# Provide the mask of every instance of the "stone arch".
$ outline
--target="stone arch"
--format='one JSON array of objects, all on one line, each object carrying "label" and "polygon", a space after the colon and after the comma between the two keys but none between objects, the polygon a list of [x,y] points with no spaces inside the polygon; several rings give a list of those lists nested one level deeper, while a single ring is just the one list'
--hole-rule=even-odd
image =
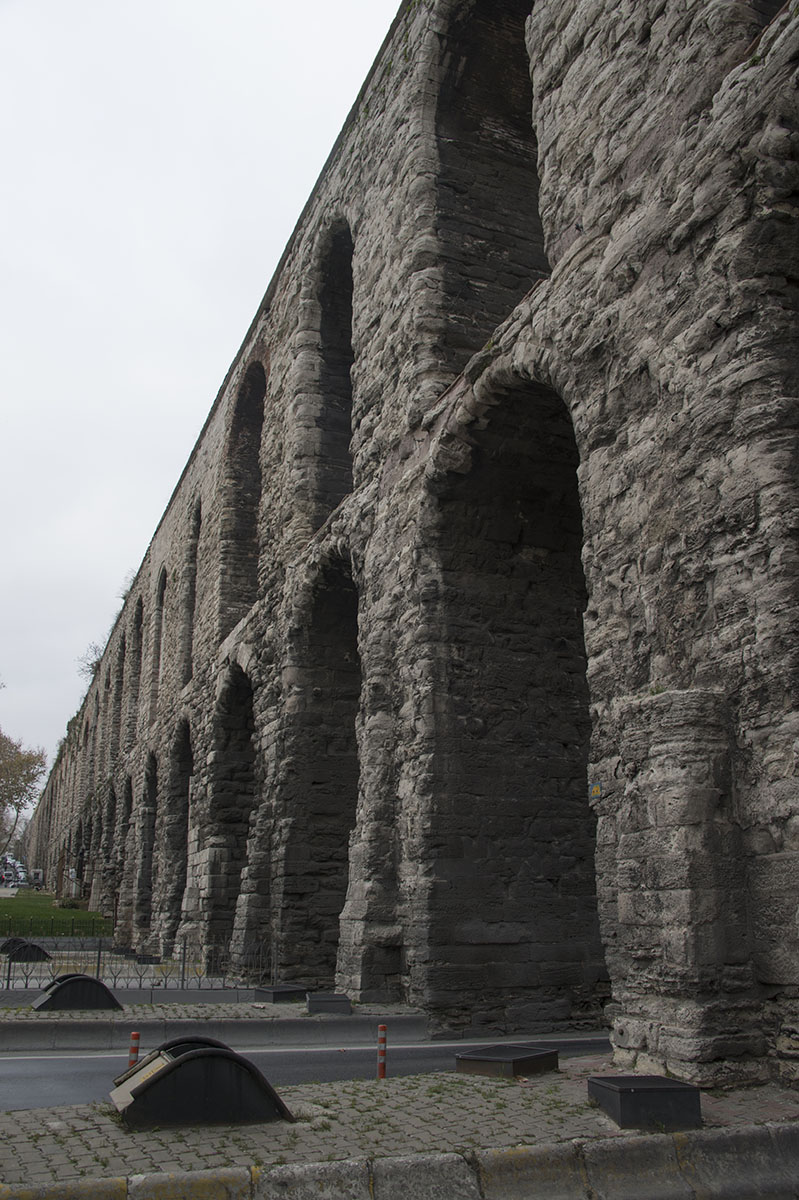
[{"label": "stone arch", "polygon": [[339,938],[339,923],[349,884],[349,841],[355,824],[359,786],[359,762],[357,728],[360,706],[361,674],[358,641],[358,596],[349,559],[338,557],[327,560],[309,587],[302,616],[303,628],[284,673],[289,709],[286,719],[286,764],[288,775],[282,799],[281,852],[275,866],[274,903],[279,910],[280,942],[276,949],[281,975],[300,978],[315,986],[330,986],[335,978]]},{"label": "stone arch", "polygon": [[171,955],[181,917],[183,900],[187,881],[189,812],[191,782],[194,771],[194,760],[189,722],[182,719],[177,729],[170,752],[165,798],[158,834],[159,849],[165,868],[160,874],[158,909],[160,932],[160,951],[165,956]]},{"label": "stone arch", "polygon": [[144,652],[144,609],[142,597],[138,596],[135,605],[129,647],[132,660],[126,702],[125,748],[128,749],[135,743],[138,723],[138,708]]},{"label": "stone arch", "polygon": [[182,593],[181,666],[181,682],[183,686],[191,680],[193,673],[193,660],[194,628],[197,590],[198,552],[202,520],[202,504],[198,497],[192,509],[186,553]]},{"label": "stone arch", "polygon": [[153,613],[152,648],[151,674],[150,681],[150,707],[149,718],[151,723],[156,719],[158,698],[160,687],[162,668],[162,647],[164,628],[164,619],[168,579],[166,567],[162,566],[158,576]]},{"label": "stone arch", "polygon": [[[122,808],[115,839],[114,873],[115,879],[114,911],[115,935],[118,918],[122,915],[123,903],[123,891],[126,873],[130,881],[132,866],[128,858],[133,852],[131,834],[134,799],[132,777],[126,774],[124,781],[122,797]],[[128,927],[125,936],[129,938],[130,932]]]},{"label": "stone arch", "polygon": [[158,764],[155,754],[150,751],[146,761],[137,829],[138,836],[137,859],[134,900],[134,924],[138,945],[149,934],[153,911],[152,895],[157,879],[154,859],[155,839],[158,811]]},{"label": "stone arch", "polygon": [[79,819],[73,836],[69,844],[71,854],[72,870],[70,874],[72,885],[70,895],[81,897],[86,859],[86,849],[83,820]]},{"label": "stone arch", "polygon": [[353,390],[352,375],[354,356],[352,332],[353,310],[353,240],[349,225],[341,218],[329,229],[322,245],[319,262],[320,359],[319,364],[320,401],[317,419],[319,452],[315,483],[313,529],[319,528],[344,497],[353,490],[351,453]]},{"label": "stone arch", "polygon": [[112,779],[107,786],[103,816],[103,832],[100,850],[101,856],[102,882],[101,901],[105,910],[113,911],[117,879],[114,849],[117,833],[118,804],[116,790]]},{"label": "stone arch", "polygon": [[249,679],[239,665],[231,665],[220,680],[212,728],[213,752],[208,775],[209,808],[204,841],[206,862],[200,903],[205,925],[205,944],[208,951],[209,969],[220,970],[227,961],[242,873],[246,862],[251,817],[258,801],[254,736],[253,690]]},{"label": "stone arch", "polygon": [[125,661],[127,640],[124,633],[121,638],[113,671],[113,679],[111,705],[110,756],[110,768],[112,771],[119,752],[121,738],[122,716],[125,676]]},{"label": "stone arch", "polygon": [[261,447],[267,378],[264,365],[256,359],[247,367],[234,403],[223,468],[223,501],[220,536],[220,573],[219,612],[220,636],[223,640],[254,604],[258,591],[258,569],[260,552],[259,519],[262,488]]},{"label": "stone arch", "polygon": [[433,613],[435,746],[428,764],[430,813],[420,852],[430,868],[419,882],[428,912],[427,952],[435,963],[425,974],[426,1001],[433,1007],[483,1023],[502,1015],[514,1027],[570,1020],[592,1010],[604,972],[598,927],[594,873],[595,823],[589,807],[587,769],[591,729],[582,618],[587,599],[581,560],[582,522],[577,476],[579,458],[570,415],[559,394],[540,384],[514,379],[484,398],[488,406],[469,431],[470,459],[446,477],[439,492],[433,541],[439,579]]},{"label": "stone arch", "polygon": [[534,280],[550,273],[538,207],[537,146],[532,124],[532,91],[524,25],[531,9],[530,0],[473,0],[453,5],[441,46],[443,79],[438,95],[435,124],[440,167],[437,182],[438,235],[441,242],[446,321],[441,338],[448,363],[457,373],[531,287]]}]

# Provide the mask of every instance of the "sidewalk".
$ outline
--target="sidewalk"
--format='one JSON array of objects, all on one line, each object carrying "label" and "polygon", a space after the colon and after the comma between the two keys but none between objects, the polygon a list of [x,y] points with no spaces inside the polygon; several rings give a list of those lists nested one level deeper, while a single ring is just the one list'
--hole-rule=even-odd
[{"label": "sidewalk", "polygon": [[[587,1200],[644,1200],[648,1197],[799,1197],[799,1094],[774,1085],[702,1095],[704,1130],[689,1133],[645,1136],[621,1130],[587,1099],[587,1076],[615,1073],[607,1057],[563,1058],[559,1073],[510,1081],[451,1073],[280,1088],[280,1093],[297,1122],[129,1132],[109,1103],[0,1114],[0,1200],[162,1200],[195,1197],[211,1200],[399,1200]],[[282,1004],[275,1015],[242,1002],[231,1017],[227,1006],[204,1006],[203,1030],[214,1037],[220,1021],[237,1024],[242,1040],[252,1044],[252,1021],[270,1026],[274,1039],[298,1025],[334,1044],[351,1021],[379,1023],[376,1014],[347,1018],[288,1017]],[[63,1025],[121,1024],[129,1032],[134,1009],[120,1014],[65,1014]],[[0,1011],[0,1034],[31,1021],[8,1009]],[[419,1016],[377,1009],[393,1028]],[[56,1019],[42,1014],[34,1018],[41,1035]],[[157,1027],[176,1021],[178,1012],[153,1016]],[[178,1005],[185,1021],[198,1019],[188,1006]]]}]

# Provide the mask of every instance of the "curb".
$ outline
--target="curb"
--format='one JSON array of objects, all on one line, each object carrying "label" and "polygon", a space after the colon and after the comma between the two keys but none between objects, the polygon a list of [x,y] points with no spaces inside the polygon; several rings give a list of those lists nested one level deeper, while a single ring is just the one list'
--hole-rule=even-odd
[{"label": "curb", "polygon": [[0,1183],[0,1200],[287,1200],[405,1200],[411,1194],[415,1200],[520,1200],[710,1200],[732,1197],[795,1200],[799,1193],[799,1128],[793,1122],[659,1135],[619,1137],[499,1150],[485,1150],[466,1157],[456,1153],[402,1156],[375,1160],[357,1159],[331,1162],[131,1176],[124,1178],[93,1179],[41,1187]]},{"label": "curb", "polygon": [[115,1020],[59,1019],[64,1014],[54,1014],[53,1018],[40,1017],[35,1020],[4,1020],[0,1022],[0,1052],[8,1050],[128,1050],[132,1028],[141,1033],[141,1049],[152,1049],[163,1042],[184,1035],[212,1036],[228,1044],[245,1041],[267,1045],[293,1046],[346,1044],[375,1041],[379,1023],[388,1024],[392,1044],[428,1039],[427,1017],[412,1015],[338,1017],[321,1015],[305,1018],[277,1018],[261,1020],[249,1017],[223,1019],[207,1018],[170,1018],[144,1019],[129,1017]]}]

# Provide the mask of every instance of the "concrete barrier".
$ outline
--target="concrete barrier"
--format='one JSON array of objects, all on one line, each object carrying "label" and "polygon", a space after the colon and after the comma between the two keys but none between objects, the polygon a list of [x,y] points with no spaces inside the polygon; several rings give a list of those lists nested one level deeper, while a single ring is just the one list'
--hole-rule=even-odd
[{"label": "concrete barrier", "polygon": [[392,1044],[427,1040],[426,1018],[419,1016],[381,1018],[368,1016],[255,1019],[250,1018],[228,1019],[179,1018],[149,1020],[122,1015],[112,1020],[96,1020],[73,1017],[57,1019],[37,1014],[35,1018],[21,1019],[10,1018],[0,1021],[0,1050],[128,1050],[131,1028],[136,1028],[141,1033],[141,1050],[151,1049],[165,1041],[182,1036],[212,1036],[231,1045],[241,1044],[266,1046],[341,1045],[369,1043],[376,1041],[377,1027],[381,1020],[388,1025]]},{"label": "concrete barrier", "polygon": [[637,1137],[617,1136],[542,1146],[480,1151],[469,1155],[447,1153],[274,1166],[141,1175],[30,1187],[24,1184],[0,1184],[0,1200],[342,1200],[517,1200],[679,1200],[796,1200],[799,1195],[799,1129],[793,1122]]},{"label": "concrete barrier", "polygon": [[252,1200],[340,1200],[345,1197],[349,1200],[370,1200],[370,1163],[366,1160],[341,1160],[336,1162],[316,1164],[295,1164],[261,1169],[253,1172]]},{"label": "concrete barrier", "polygon": [[480,1151],[474,1157],[484,1196],[493,1200],[541,1200],[584,1200],[587,1193],[587,1177],[580,1146],[575,1143]]}]

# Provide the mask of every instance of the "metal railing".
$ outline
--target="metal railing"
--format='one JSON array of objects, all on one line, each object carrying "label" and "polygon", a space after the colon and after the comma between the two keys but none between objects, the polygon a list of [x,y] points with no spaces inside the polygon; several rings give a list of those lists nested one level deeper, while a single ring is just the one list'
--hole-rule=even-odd
[{"label": "metal railing", "polygon": [[113,933],[113,922],[111,918],[89,916],[77,912],[69,917],[64,916],[19,918],[9,915],[0,916],[0,941],[13,937],[31,938],[76,937],[90,938],[111,937]]},{"label": "metal railing", "polygon": [[271,956],[267,945],[256,945],[231,955],[227,947],[206,947],[200,952],[183,942],[176,945],[168,958],[115,949],[110,937],[59,937],[17,938],[13,937],[0,943],[0,987],[9,990],[41,990],[59,976],[70,973],[86,974],[98,978],[112,989],[195,990],[219,990],[256,986],[270,980]]}]

